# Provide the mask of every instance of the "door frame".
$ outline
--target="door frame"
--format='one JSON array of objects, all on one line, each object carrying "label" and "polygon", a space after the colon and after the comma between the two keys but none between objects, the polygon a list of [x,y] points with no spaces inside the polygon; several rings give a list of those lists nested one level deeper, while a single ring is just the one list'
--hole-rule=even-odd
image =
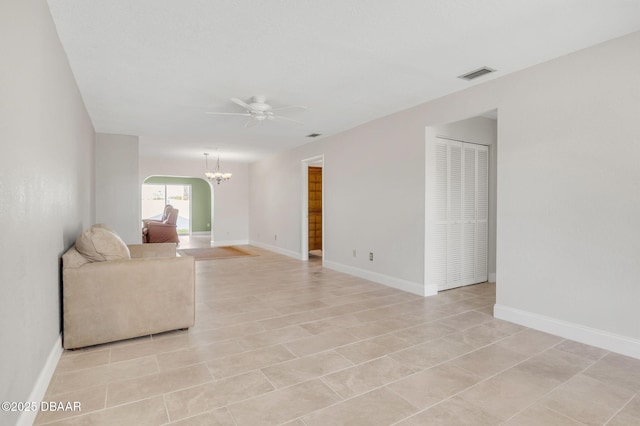
[{"label": "door frame", "polygon": [[[494,241],[493,254],[494,260],[497,252],[496,228],[497,224],[497,206],[494,201],[497,196],[497,188],[494,186],[494,192],[492,197],[492,183],[497,186],[497,172],[498,162],[497,155],[500,136],[497,130],[495,144],[488,144],[471,137],[456,138],[449,135],[440,134],[436,129],[439,125],[425,126],[425,166],[427,170],[425,174],[425,209],[424,268],[424,284],[426,296],[437,294],[439,290],[433,279],[431,260],[434,254],[433,247],[430,243],[433,235],[432,225],[434,220],[435,214],[432,208],[433,198],[432,190],[435,179],[435,169],[427,166],[433,159],[435,155],[435,141],[438,137],[451,140],[456,140],[461,142],[487,146],[489,155],[489,159],[488,218],[488,228],[487,243],[488,247],[487,266],[491,263],[489,261],[491,254],[491,239]],[[496,281],[497,271],[492,273],[488,269],[487,273],[489,281]],[[485,115],[482,113],[443,124],[454,123],[458,121]],[[497,117],[499,117],[499,109],[495,109]],[[491,220],[493,214],[495,225]],[[498,267],[496,258],[496,268]]]},{"label": "door frame", "polygon": [[322,204],[323,208],[322,221],[322,259],[324,262],[325,256],[325,216],[324,212],[325,198],[325,184],[324,182],[325,168],[324,154],[314,156],[301,160],[301,260],[308,261],[309,257],[309,238],[308,215],[308,209],[309,205],[308,200],[308,172],[309,166],[315,165],[319,163],[322,168]]}]

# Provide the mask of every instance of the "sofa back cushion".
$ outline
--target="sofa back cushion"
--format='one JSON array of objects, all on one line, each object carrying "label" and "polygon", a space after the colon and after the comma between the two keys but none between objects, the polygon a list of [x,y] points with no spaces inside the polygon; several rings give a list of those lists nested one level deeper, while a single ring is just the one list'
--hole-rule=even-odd
[{"label": "sofa back cushion", "polygon": [[76,241],[76,250],[91,262],[97,262],[122,259],[130,259],[130,253],[128,248],[121,238],[107,228],[101,225],[95,225],[90,228],[82,232],[78,237]]}]

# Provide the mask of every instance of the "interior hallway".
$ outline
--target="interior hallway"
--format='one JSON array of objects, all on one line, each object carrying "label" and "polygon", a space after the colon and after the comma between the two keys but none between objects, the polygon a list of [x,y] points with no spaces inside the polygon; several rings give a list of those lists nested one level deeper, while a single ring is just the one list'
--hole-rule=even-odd
[{"label": "interior hallway", "polygon": [[[47,392],[46,401],[81,401],[82,412],[41,412],[35,424],[104,425],[296,425],[413,425],[452,424],[521,425],[640,424],[640,361],[492,318],[496,285],[487,283],[446,291],[427,299],[321,267],[321,259],[303,262],[253,247],[244,247],[259,256],[196,262],[197,300],[196,326],[190,329],[102,345],[76,351],[65,351]],[[208,237],[194,237],[182,243],[180,248],[208,245]]]}]

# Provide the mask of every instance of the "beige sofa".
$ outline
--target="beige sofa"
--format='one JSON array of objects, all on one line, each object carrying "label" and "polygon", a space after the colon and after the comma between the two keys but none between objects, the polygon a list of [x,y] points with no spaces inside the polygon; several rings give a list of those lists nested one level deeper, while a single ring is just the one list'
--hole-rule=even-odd
[{"label": "beige sofa", "polygon": [[103,226],[95,225],[91,229],[84,231],[73,246],[62,256],[63,280],[63,347],[69,349],[76,348],[190,327],[195,324],[195,268],[194,257],[176,257],[176,244],[143,244],[126,246],[119,237]]}]

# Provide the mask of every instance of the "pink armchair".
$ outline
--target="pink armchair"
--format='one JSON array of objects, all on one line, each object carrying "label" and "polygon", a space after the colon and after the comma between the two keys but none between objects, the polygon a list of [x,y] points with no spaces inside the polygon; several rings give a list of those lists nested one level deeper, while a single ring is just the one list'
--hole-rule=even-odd
[{"label": "pink armchair", "polygon": [[166,243],[170,242],[178,244],[180,241],[177,232],[177,221],[179,210],[174,208],[170,205],[166,205],[163,217],[161,221],[149,219],[143,220],[143,224],[142,237],[143,243]]}]

